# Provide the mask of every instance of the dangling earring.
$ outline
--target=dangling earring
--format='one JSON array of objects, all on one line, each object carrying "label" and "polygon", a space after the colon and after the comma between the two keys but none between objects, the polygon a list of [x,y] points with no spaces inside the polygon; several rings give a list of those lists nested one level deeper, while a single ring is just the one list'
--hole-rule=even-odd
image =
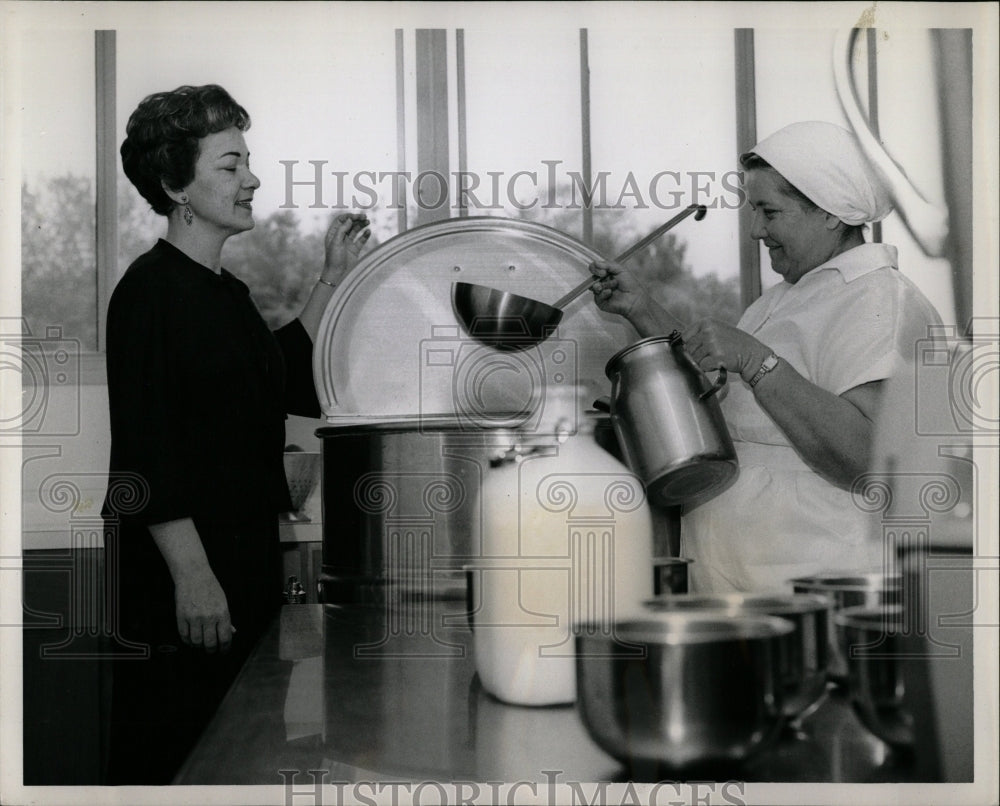
[{"label": "dangling earring", "polygon": [[192,226],[194,216],[189,204],[187,195],[181,196],[180,201],[184,206],[184,208],[182,212],[184,221],[187,226]]}]

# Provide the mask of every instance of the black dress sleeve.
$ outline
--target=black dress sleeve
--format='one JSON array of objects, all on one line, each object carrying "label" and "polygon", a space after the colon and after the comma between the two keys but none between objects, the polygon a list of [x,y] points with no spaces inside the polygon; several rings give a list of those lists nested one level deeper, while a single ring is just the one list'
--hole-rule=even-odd
[{"label": "black dress sleeve", "polygon": [[274,335],[282,351],[286,370],[285,395],[285,409],[287,413],[314,418],[320,418],[322,414],[315,387],[312,364],[313,342],[298,318],[275,331]]},{"label": "black dress sleeve", "polygon": [[[155,286],[122,282],[114,294],[108,311],[106,360],[112,440],[112,474],[117,470],[141,479],[145,489],[140,495],[149,494],[148,503],[136,513],[131,506],[121,519],[146,524],[159,523],[191,516],[193,512],[192,478],[184,460],[185,433],[183,423],[176,415],[169,391],[175,379],[175,363],[170,339],[171,325],[169,313]],[[105,505],[105,515],[119,515],[110,495]]]}]

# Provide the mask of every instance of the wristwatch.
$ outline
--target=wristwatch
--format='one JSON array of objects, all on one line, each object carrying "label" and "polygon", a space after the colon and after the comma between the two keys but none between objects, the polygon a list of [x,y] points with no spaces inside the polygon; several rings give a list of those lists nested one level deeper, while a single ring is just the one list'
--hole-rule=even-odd
[{"label": "wristwatch", "polygon": [[756,386],[763,377],[769,372],[773,370],[777,367],[779,360],[777,356],[773,352],[763,360],[760,367],[753,377],[748,381],[748,385],[752,388]]}]

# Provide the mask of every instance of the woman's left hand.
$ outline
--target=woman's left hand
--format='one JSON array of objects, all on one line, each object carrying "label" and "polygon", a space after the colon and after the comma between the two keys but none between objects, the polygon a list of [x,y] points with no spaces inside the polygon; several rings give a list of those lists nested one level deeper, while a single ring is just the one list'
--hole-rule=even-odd
[{"label": "woman's left hand", "polygon": [[334,219],[325,236],[325,262],[322,277],[328,282],[338,283],[357,264],[361,250],[370,237],[369,220],[365,214],[343,213]]},{"label": "woman's left hand", "polygon": [[744,380],[748,380],[754,375],[771,352],[769,348],[747,333],[731,325],[715,320],[703,320],[682,331],[682,335],[687,351],[703,370],[710,371],[724,367],[727,371],[739,373]]}]

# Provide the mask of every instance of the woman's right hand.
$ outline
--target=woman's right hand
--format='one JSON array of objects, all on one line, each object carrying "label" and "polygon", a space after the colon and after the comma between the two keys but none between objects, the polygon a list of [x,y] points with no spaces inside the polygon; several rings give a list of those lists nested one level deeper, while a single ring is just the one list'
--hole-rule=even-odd
[{"label": "woman's right hand", "polygon": [[600,259],[593,262],[589,267],[595,281],[591,288],[597,306],[602,310],[622,316],[630,323],[643,338],[658,335],[662,335],[683,327],[682,323],[656,302],[635,273],[616,262]]},{"label": "woman's right hand", "polygon": [[590,264],[589,270],[596,280],[592,288],[596,305],[602,310],[622,316],[633,322],[641,304],[648,296],[633,274],[620,264],[613,261],[599,259]]},{"label": "woman's right hand", "polygon": [[346,274],[350,272],[359,261],[361,250],[370,237],[369,220],[365,214],[345,213],[339,215],[331,222],[324,239],[325,248],[323,278],[327,282],[339,283]]},{"label": "woman's right hand", "polygon": [[178,631],[183,642],[196,648],[204,648],[206,652],[225,651],[229,649],[235,629],[231,623],[226,595],[214,574],[210,570],[202,574],[183,576],[175,582],[175,600]]}]

